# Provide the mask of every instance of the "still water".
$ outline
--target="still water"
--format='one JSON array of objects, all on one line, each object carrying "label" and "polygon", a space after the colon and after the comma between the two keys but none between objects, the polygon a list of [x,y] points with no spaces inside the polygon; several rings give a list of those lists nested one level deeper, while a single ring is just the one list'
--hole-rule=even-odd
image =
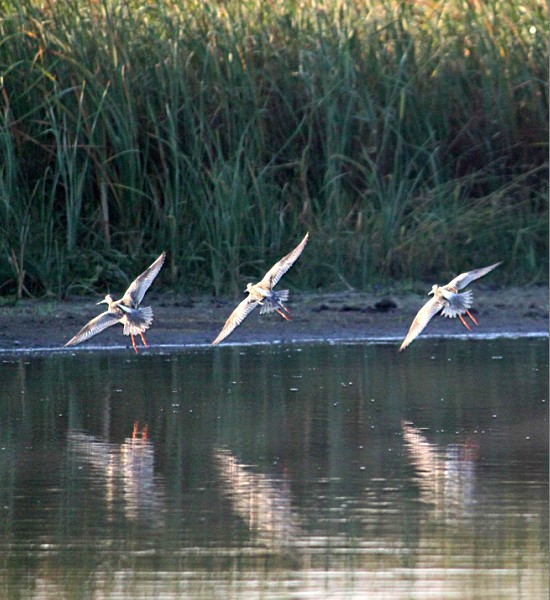
[{"label": "still water", "polygon": [[479,341],[427,340],[399,355],[395,345],[380,344],[226,347],[169,352],[79,352],[48,355],[0,355],[0,598],[198,598],[392,598],[547,598],[548,590],[548,339]]}]

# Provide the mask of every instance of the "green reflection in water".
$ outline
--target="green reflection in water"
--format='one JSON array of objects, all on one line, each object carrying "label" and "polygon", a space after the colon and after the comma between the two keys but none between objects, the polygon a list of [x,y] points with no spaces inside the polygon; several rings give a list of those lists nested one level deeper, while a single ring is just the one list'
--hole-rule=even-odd
[{"label": "green reflection in water", "polygon": [[479,342],[433,341],[397,355],[394,345],[306,345],[302,347],[265,346],[132,356],[124,353],[5,357],[1,365],[0,492],[1,588],[8,597],[149,597],[153,596],[209,598],[310,593],[316,597],[344,594],[396,598],[434,594],[438,597],[546,597],[548,586],[548,514],[547,339]]}]

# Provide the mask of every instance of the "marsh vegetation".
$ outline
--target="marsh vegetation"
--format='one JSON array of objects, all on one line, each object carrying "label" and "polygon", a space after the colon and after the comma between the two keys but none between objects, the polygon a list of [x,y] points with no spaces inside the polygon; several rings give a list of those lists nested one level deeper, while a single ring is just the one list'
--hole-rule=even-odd
[{"label": "marsh vegetation", "polygon": [[128,278],[162,250],[169,252],[162,282],[189,291],[228,293],[242,288],[244,277],[261,274],[280,252],[311,231],[307,268],[295,269],[291,281],[309,289],[365,288],[394,280],[408,282],[445,270],[455,272],[504,260],[507,266],[497,277],[519,283],[546,279],[548,267],[548,61],[547,3],[541,0],[518,2],[460,0],[416,2],[251,0],[218,2],[155,0],[51,1],[23,0],[2,2],[0,38],[0,293],[17,296],[50,294],[61,296],[127,284]]}]

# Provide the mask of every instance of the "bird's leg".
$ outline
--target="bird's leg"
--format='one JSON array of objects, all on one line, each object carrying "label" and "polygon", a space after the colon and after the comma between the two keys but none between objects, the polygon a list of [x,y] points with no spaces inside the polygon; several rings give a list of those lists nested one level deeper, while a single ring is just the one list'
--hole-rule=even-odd
[{"label": "bird's leg", "polygon": [[144,334],[140,332],[140,335],[143,343],[146,348],[148,348],[148,344],[147,344],[145,339],[143,335]]},{"label": "bird's leg", "polygon": [[139,428],[139,423],[136,419],[133,426],[132,436],[132,440],[137,440],[140,436],[142,440],[147,440],[148,436],[148,426],[149,425],[145,424],[141,431],[140,433]]},{"label": "bird's leg", "polygon": [[132,344],[136,354],[138,353],[138,349],[134,338],[134,335],[131,334],[131,336]]},{"label": "bird's leg", "polygon": [[460,313],[458,316],[463,325],[470,331],[471,331],[471,327],[470,327]]},{"label": "bird's leg", "polygon": [[[285,320],[289,321],[291,320],[289,316],[283,312],[282,313],[281,309],[277,308],[276,310]],[[290,314],[290,311],[285,307],[281,307],[289,314]]]},{"label": "bird's leg", "polygon": [[476,325],[478,325],[478,323],[477,321],[472,314],[471,314],[469,310],[466,310],[467,313],[470,318],[475,324]]}]

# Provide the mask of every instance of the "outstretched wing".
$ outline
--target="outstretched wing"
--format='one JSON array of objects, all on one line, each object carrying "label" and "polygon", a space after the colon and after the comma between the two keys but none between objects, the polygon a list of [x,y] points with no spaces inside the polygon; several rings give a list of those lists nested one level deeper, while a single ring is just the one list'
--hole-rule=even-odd
[{"label": "outstretched wing", "polygon": [[72,346],[82,342],[99,333],[105,329],[117,323],[119,319],[116,315],[110,312],[106,311],[96,317],[90,321],[72,338],[64,346]]},{"label": "outstretched wing", "polygon": [[408,332],[399,349],[400,352],[405,349],[422,331],[427,325],[433,316],[437,314],[443,307],[444,303],[440,298],[434,297],[429,300],[419,311],[414,319]]},{"label": "outstretched wing", "polygon": [[147,269],[132,282],[122,298],[123,303],[137,308],[143,299],[145,294],[162,267],[166,256],[166,252],[163,252]]},{"label": "outstretched wing", "polygon": [[241,324],[251,311],[252,311],[259,302],[247,296],[236,308],[226,321],[222,329],[217,337],[210,345],[214,346],[231,334],[236,327]]},{"label": "outstretched wing", "polygon": [[490,266],[478,269],[463,273],[454,278],[446,287],[455,287],[458,289],[462,289],[467,286],[470,282],[483,276],[487,274],[503,262],[501,261]]},{"label": "outstretched wing", "polygon": [[275,264],[272,267],[264,276],[260,283],[265,285],[271,290],[279,281],[282,277],[290,268],[301,254],[309,238],[309,233],[306,233],[303,239],[297,247]]}]

